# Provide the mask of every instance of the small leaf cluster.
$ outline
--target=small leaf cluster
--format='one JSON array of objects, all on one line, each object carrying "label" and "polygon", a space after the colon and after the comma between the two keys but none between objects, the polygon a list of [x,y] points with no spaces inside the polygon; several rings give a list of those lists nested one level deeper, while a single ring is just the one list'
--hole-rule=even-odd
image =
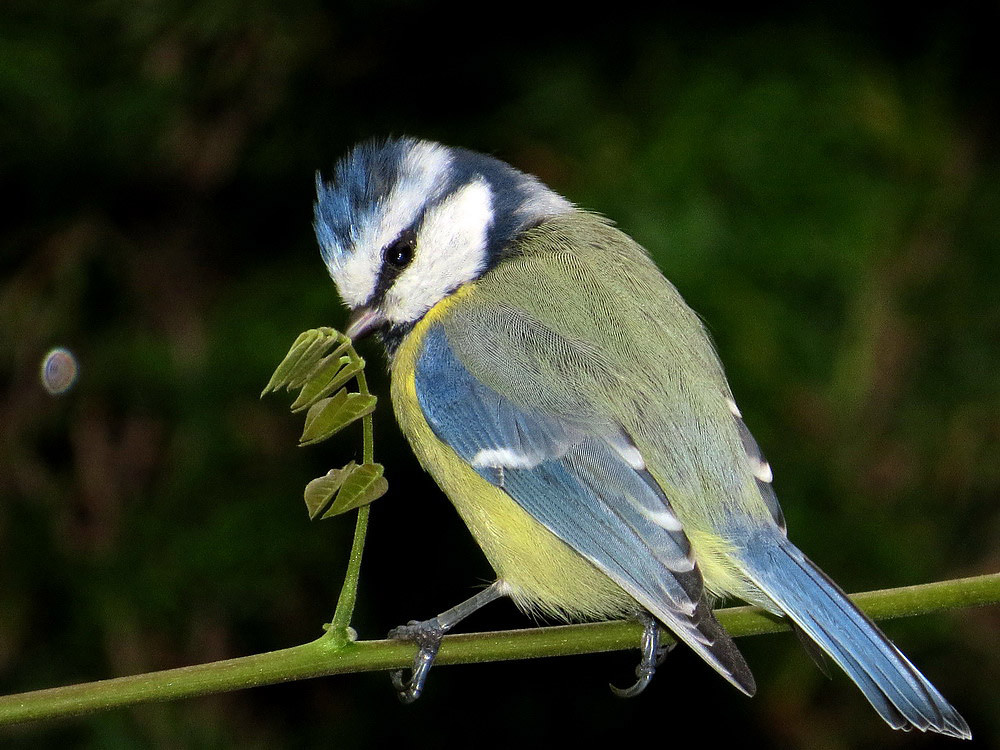
[{"label": "small leaf cluster", "polygon": [[[300,392],[290,407],[293,412],[306,411],[304,428],[299,442],[300,446],[312,445],[325,440],[359,419],[366,419],[366,432],[370,436],[372,415],[378,398],[368,392],[363,376],[365,361],[356,353],[349,338],[332,328],[323,327],[306,331],[299,335],[263,390],[261,396],[284,388],[289,391],[296,389]],[[366,445],[365,455],[361,464],[352,461],[342,468],[332,470],[308,483],[304,496],[310,519],[325,519],[368,504],[382,496],[388,490],[383,465],[373,462]],[[348,390],[347,383],[357,380],[358,391]]]}]

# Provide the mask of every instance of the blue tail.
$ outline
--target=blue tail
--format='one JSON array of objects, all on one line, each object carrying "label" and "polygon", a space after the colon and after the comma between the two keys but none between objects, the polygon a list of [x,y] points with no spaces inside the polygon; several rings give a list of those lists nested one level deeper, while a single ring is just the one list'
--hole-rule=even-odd
[{"label": "blue tail", "polygon": [[755,533],[741,556],[746,575],[790,618],[851,677],[879,713],[893,728],[907,730],[914,728],[964,739],[972,738],[966,722],[936,689],[862,612],[848,599],[841,589],[776,529]]}]

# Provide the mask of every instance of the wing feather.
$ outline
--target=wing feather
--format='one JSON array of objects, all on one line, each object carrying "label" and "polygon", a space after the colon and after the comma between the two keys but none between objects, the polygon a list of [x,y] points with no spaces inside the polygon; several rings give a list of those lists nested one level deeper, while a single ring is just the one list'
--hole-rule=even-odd
[{"label": "wing feather", "polygon": [[666,495],[643,465],[641,454],[620,425],[555,415],[540,409],[526,410],[502,393],[478,380],[455,354],[443,326],[437,323],[426,332],[416,365],[415,382],[418,401],[432,431],[488,481],[504,490],[527,512],[620,585],[742,691],[752,693],[755,687],[748,667],[731,640],[712,615],[704,594],[704,582],[693,558],[690,543]]}]

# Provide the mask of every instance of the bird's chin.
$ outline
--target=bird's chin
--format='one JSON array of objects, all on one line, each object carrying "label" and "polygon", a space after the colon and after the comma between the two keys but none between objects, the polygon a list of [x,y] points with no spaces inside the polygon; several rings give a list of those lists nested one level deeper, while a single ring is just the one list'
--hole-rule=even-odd
[{"label": "bird's chin", "polygon": [[358,341],[370,335],[381,328],[387,323],[387,319],[380,310],[376,308],[360,307],[353,311],[348,320],[348,326],[344,334],[353,341]]}]

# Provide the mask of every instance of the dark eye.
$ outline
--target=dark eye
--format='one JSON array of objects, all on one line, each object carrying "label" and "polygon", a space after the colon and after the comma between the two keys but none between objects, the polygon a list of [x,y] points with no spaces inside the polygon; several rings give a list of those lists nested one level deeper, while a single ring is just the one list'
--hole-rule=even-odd
[{"label": "dark eye", "polygon": [[415,233],[407,231],[402,234],[399,238],[385,249],[384,254],[384,262],[397,270],[401,270],[410,264],[413,258],[415,247]]}]

